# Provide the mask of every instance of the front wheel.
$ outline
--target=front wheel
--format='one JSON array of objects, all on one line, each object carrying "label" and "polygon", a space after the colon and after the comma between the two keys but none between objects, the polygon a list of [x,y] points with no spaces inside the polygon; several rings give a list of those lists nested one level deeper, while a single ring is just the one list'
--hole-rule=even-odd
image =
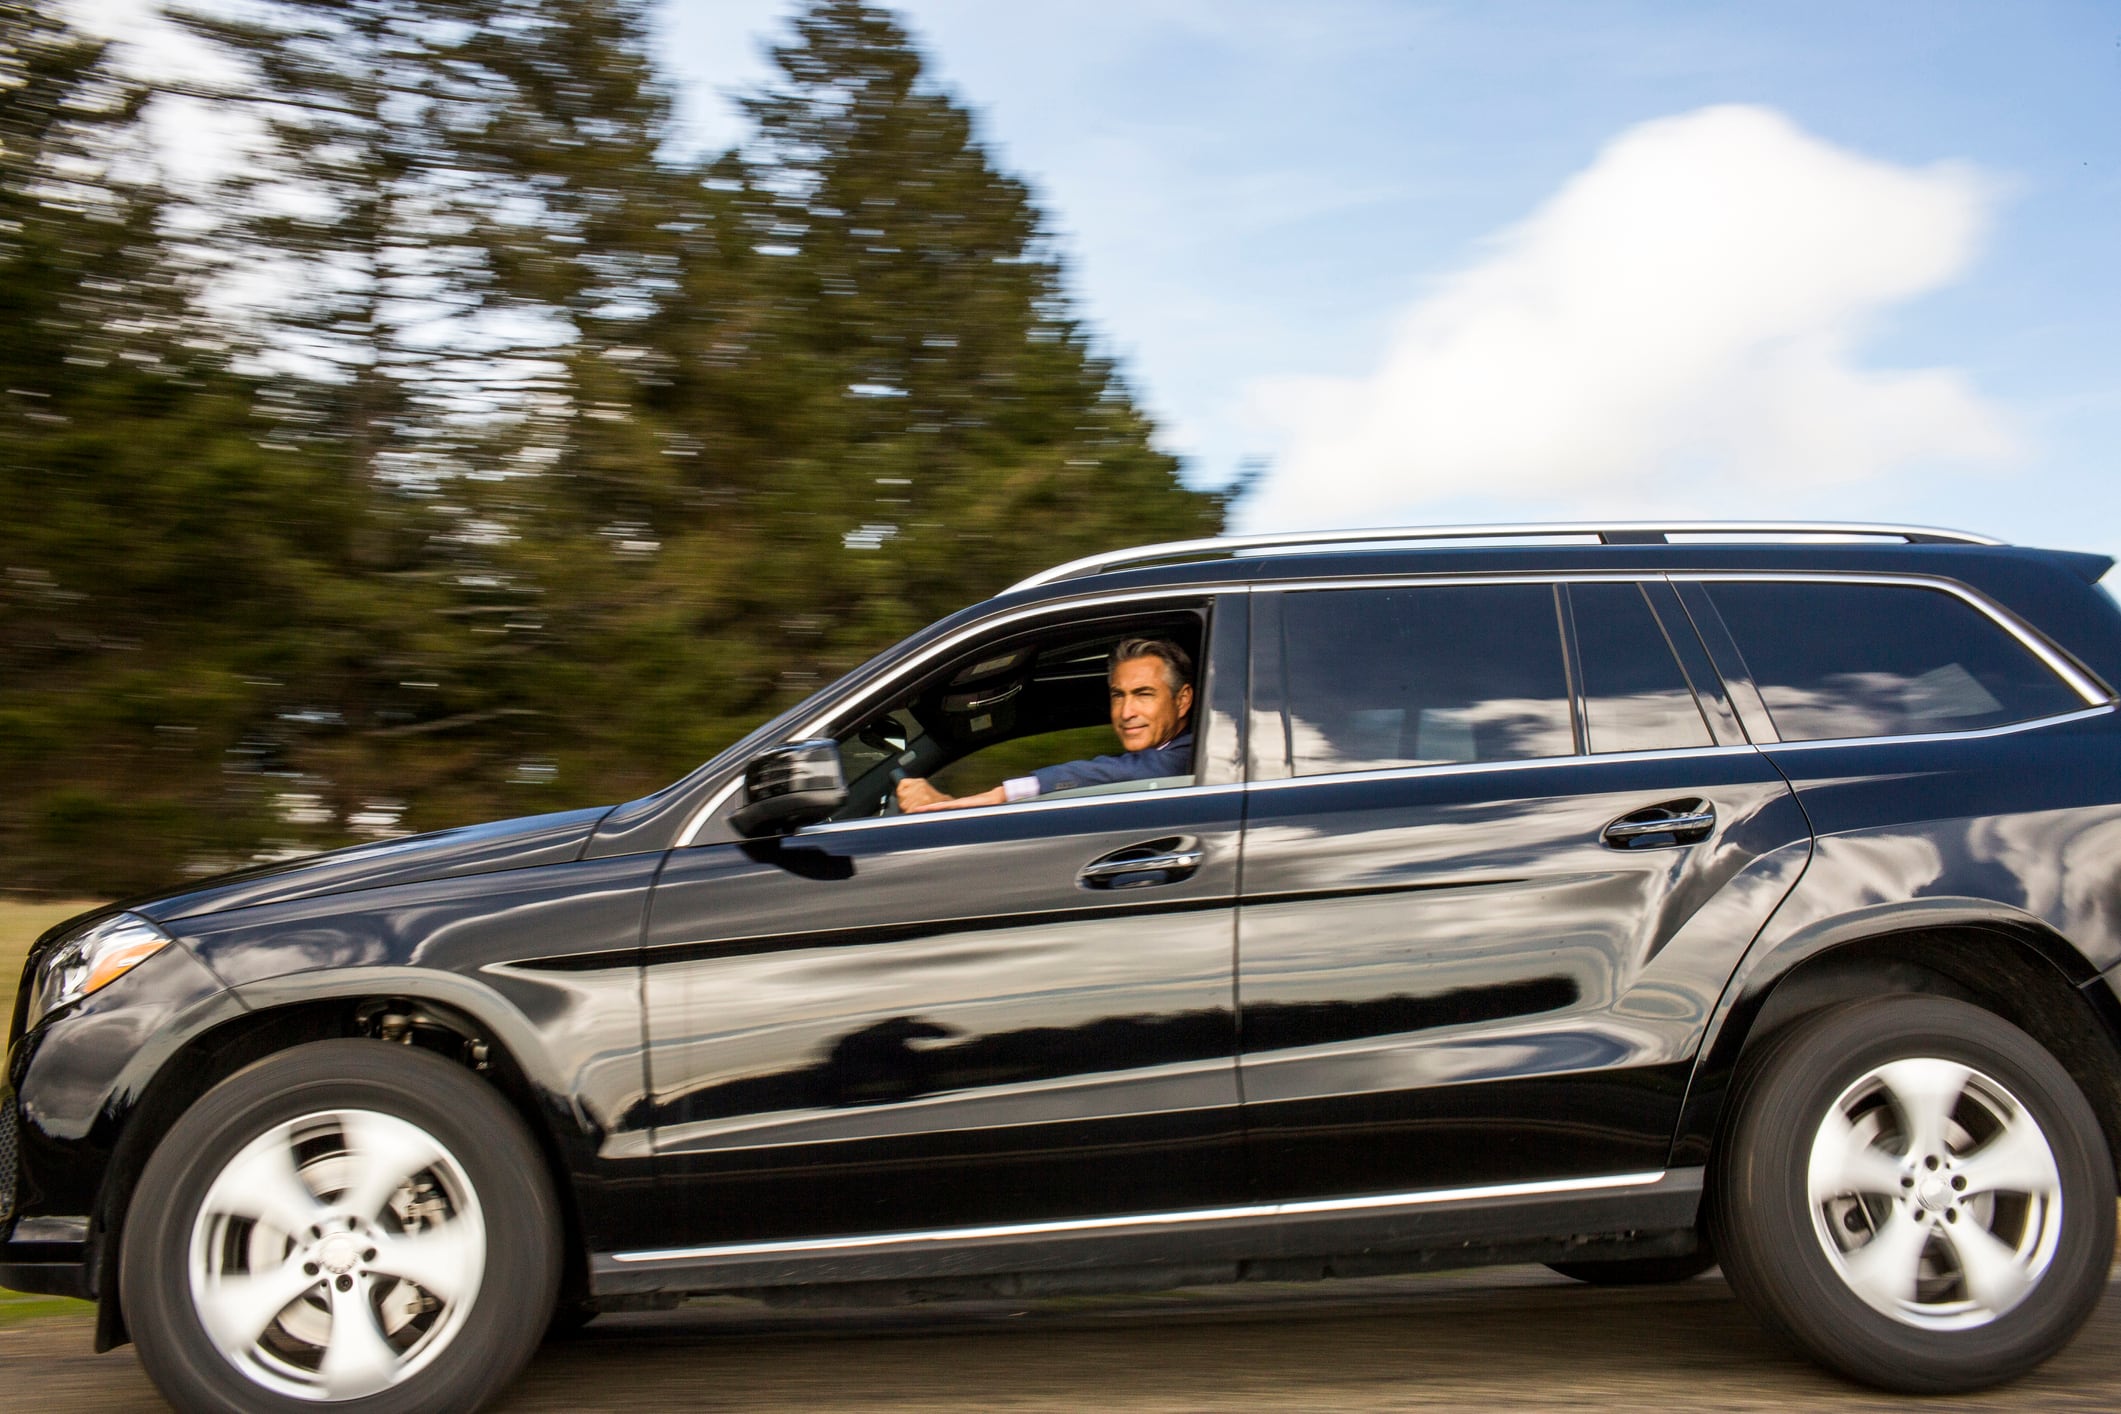
[{"label": "front wheel", "polygon": [[1943,997],[1893,996],[1838,1007],[1790,1027],[1747,1071],[1734,1098],[1735,1122],[1713,1178],[1710,1232],[1730,1285],[1755,1313],[1824,1364],[1862,1382],[1909,1393],[1955,1393],[2012,1379],[2061,1349],[2091,1314],[2105,1288],[2115,1237],[2115,1177],[2105,1140],[2090,1107],[2064,1068],[2029,1036],[1989,1012]]},{"label": "front wheel", "polygon": [[261,1061],[217,1085],[175,1124],[145,1166],[121,1254],[121,1289],[128,1321],[149,1376],[178,1409],[294,1410],[326,1405],[366,1411],[473,1410],[513,1376],[534,1347],[553,1307],[558,1281],[558,1215],[541,1159],[519,1121],[488,1086],[440,1056],[372,1041],[334,1040],[303,1046]]}]

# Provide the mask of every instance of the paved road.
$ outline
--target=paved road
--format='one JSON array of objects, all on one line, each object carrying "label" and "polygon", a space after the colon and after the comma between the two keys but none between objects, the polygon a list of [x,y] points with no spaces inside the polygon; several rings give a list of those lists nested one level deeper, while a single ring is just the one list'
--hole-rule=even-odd
[{"label": "paved road", "polygon": [[[1629,1409],[1672,1411],[1905,1409],[1906,1402],[1849,1386],[1819,1372],[1763,1335],[1714,1275],[1679,1287],[1630,1291],[1592,1290],[1530,1268],[1322,1285],[1227,1288],[1149,1297],[866,1311],[783,1311],[730,1301],[601,1320],[575,1341],[546,1348],[497,1411],[688,1409],[918,1411],[1091,1409],[1101,1414],[1188,1410]],[[87,1323],[69,1317],[0,1330],[0,1406],[53,1412],[161,1408],[129,1352],[91,1356]],[[2121,1292],[2113,1292],[2073,1348],[2019,1384],[1971,1398],[1926,1403],[1931,1410],[2105,1410],[2121,1407]]]}]

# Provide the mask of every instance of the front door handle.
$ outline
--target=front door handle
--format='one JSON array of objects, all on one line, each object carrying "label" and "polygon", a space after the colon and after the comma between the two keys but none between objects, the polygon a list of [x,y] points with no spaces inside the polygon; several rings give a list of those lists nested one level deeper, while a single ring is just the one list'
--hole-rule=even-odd
[{"label": "front door handle", "polygon": [[1607,825],[1601,838],[1615,848],[1635,849],[1694,843],[1707,837],[1715,826],[1715,812],[1706,800],[1691,798],[1666,802],[1637,811]]},{"label": "front door handle", "polygon": [[1084,885],[1097,888],[1128,888],[1175,882],[1192,874],[1204,860],[1204,851],[1192,837],[1177,836],[1135,844],[1105,855],[1087,864],[1079,871],[1078,878]]}]

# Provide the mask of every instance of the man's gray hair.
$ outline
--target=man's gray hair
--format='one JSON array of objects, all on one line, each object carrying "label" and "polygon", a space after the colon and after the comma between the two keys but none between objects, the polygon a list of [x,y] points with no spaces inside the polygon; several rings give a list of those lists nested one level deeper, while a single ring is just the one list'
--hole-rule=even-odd
[{"label": "man's gray hair", "polygon": [[1121,641],[1112,652],[1108,664],[1108,679],[1125,662],[1147,657],[1159,659],[1163,664],[1167,685],[1174,694],[1182,687],[1190,684],[1193,676],[1193,662],[1186,650],[1170,639],[1159,637],[1133,637]]}]

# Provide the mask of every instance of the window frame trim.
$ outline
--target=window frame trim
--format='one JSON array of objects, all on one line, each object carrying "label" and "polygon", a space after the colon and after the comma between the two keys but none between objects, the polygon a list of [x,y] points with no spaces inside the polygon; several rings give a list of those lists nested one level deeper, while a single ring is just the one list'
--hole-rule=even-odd
[{"label": "window frame trim", "polygon": [[[1417,772],[1511,769],[1571,762],[1615,761],[1784,747],[1812,749],[1862,742],[1912,742],[1988,736],[2090,718],[2121,703],[2022,618],[1973,587],[1945,576],[1861,571],[1754,570],[1651,570],[1633,569],[1424,574],[1394,573],[1230,583],[1198,583],[1073,596],[1016,607],[976,621],[920,649],[854,694],[839,699],[809,717],[787,740],[818,735],[855,698],[892,690],[940,656],[953,652],[974,637],[1042,616],[1171,599],[1192,599],[1210,604],[1226,596],[1274,595],[1319,590],[1537,583],[1554,585],[1584,582],[1664,583],[1678,593],[1682,585],[1721,582],[1812,582],[1889,585],[1937,590],[1953,595],[1996,623],[2083,698],[2085,709],[1967,732],[1895,737],[1851,737],[1782,743],[1762,705],[1758,721],[1742,705],[1751,680],[1731,678],[1731,668],[1710,651],[1698,624],[1693,626],[1751,743],[1644,753],[1615,753],[1483,763],[1455,763],[1333,775],[1297,776],[1178,788],[1190,792],[1268,788],[1359,776],[1395,777]],[[670,848],[690,848],[741,786],[745,762],[738,762],[680,829]],[[1241,728],[1251,743],[1262,725],[1251,691],[1264,638],[1256,612],[1250,616],[1246,716]],[[1070,806],[1075,801],[1025,802],[986,808],[1019,810]],[[1282,704],[1283,735],[1286,742],[1286,704]],[[1248,765],[1257,754],[1247,745]]]},{"label": "window frame trim", "polygon": [[1548,768],[1577,768],[1595,765],[1755,754],[1759,748],[1749,744],[1683,747],[1654,750],[1521,758],[1481,762],[1458,762],[1314,774],[1247,783],[1247,790],[1268,790],[1326,784],[1357,783],[1491,772],[1509,772]]},{"label": "window frame trim", "polygon": [[[1639,580],[1633,582],[1637,598],[1647,613],[1694,710],[1707,740],[1687,746],[1639,748],[1648,751],[1696,750],[1703,747],[1741,744],[1724,740],[1686,666],[1685,660],[1671,639],[1673,629],[1647,589],[1653,581]],[[1592,736],[1589,690],[1581,645],[1581,633],[1576,596],[1571,592],[1573,582],[1562,582],[1557,587],[1564,610],[1564,623],[1576,715],[1580,725],[1579,756],[1605,756],[1631,753],[1598,751]]]},{"label": "window frame trim", "polygon": [[[1873,734],[1788,740],[1782,737],[1739,646],[1709,594],[1701,595],[1715,616],[1714,623],[1736,657],[1735,665],[1726,664],[1712,646],[1711,659],[1733,694],[1745,730],[1759,746],[1804,746],[1858,742],[1897,742],[1974,738],[2011,728],[2070,719],[2090,711],[2113,706],[2116,699],[2035,628],[2007,608],[1960,581],[1935,576],[1807,571],[1693,571],[1669,573],[1664,577],[1675,585],[1730,583],[1818,583],[1910,588],[1946,593],[1988,618],[2080,697],[2085,707],[2069,713],[2054,713],[1988,727],[1949,732]],[[1682,593],[1682,604],[1692,616],[1696,609]],[[1734,665],[1741,676],[1732,678]]]},{"label": "window frame trim", "polygon": [[1244,790],[1256,791],[1329,784],[1379,782],[1432,776],[1676,760],[1791,751],[1974,740],[2049,728],[2115,714],[2121,708],[2111,703],[2023,721],[1948,733],[1720,745],[1550,757],[1522,758],[1489,762],[1453,763],[1320,774],[1245,783]]},{"label": "window frame trim", "polygon": [[[834,727],[854,712],[854,704],[871,703],[892,695],[936,661],[962,649],[969,641],[1030,621],[1107,608],[1122,608],[1175,599],[1199,603],[1207,626],[1208,641],[1203,647],[1211,652],[1217,612],[1224,597],[1250,595],[1253,585],[1195,585],[1092,594],[1044,601],[984,617],[926,645],[854,691],[842,695],[806,719],[784,739],[794,741],[834,734]],[[670,843],[671,850],[699,846],[701,835],[742,787],[748,760],[734,763],[729,777],[709,794]],[[954,812],[960,815],[976,814],[980,809],[1020,810],[1037,804],[1035,800]],[[1176,788],[1196,791],[1229,788],[1231,783]],[[1207,651],[1197,669],[1205,676]],[[869,821],[829,822],[847,825],[874,823]],[[1161,791],[1143,794],[1168,797],[1172,792]],[[1054,801],[1048,805],[1068,805],[1073,801]]]},{"label": "window frame trim", "polygon": [[1939,742],[1979,740],[2093,719],[2116,713],[2116,704],[2108,702],[2071,711],[1987,727],[1939,733],[1904,734],[1825,738],[1764,743],[1760,749],[1770,752],[1799,751],[1856,747],[1905,745]]},{"label": "window frame trim", "polygon": [[[1667,758],[1699,753],[1876,742],[1894,743],[1977,738],[2086,718],[2114,708],[2118,700],[2022,618],[1973,587],[1947,577],[1896,573],[1788,570],[1690,571],[1633,570],[1419,575],[1338,576],[1247,585],[1254,595],[1364,589],[1591,583],[1669,584],[1690,618],[1696,614],[1683,586],[1716,583],[1818,583],[1913,588],[1947,593],[1989,619],[2078,695],[2085,705],[2072,711],[1959,732],[1826,738],[1802,742],[1783,742],[1740,657],[1733,663],[1716,651],[1698,621],[1692,624],[1750,743],[1623,753],[1593,752],[1486,762],[1450,763],[1299,775],[1290,761],[1287,778],[1251,781],[1250,787],[1269,788],[1323,780],[1392,779],[1415,773],[1513,769],[1556,764]],[[1580,684],[1572,678],[1570,686],[1572,721],[1582,717]],[[1270,647],[1254,635],[1255,681],[1259,673],[1256,656],[1264,649],[1281,653],[1281,643]],[[1288,733],[1288,703],[1278,703],[1285,741]],[[1573,632],[1564,635],[1565,652],[1576,652]],[[1277,681],[1286,675],[1285,659],[1276,666]],[[1728,637],[1719,613],[1713,622]]]}]

